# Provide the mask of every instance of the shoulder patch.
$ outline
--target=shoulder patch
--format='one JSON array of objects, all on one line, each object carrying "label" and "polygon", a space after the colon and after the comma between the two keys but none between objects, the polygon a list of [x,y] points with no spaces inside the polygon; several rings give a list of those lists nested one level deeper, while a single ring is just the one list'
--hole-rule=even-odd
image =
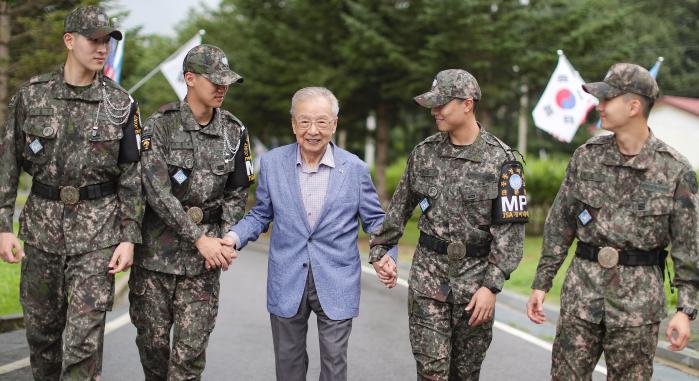
[{"label": "shoulder patch", "polygon": [[220,109],[224,117],[229,120],[232,121],[237,124],[243,129],[241,130],[245,130],[246,128],[242,121],[234,115],[228,111],[226,110]]},{"label": "shoulder patch", "polygon": [[484,141],[489,144],[496,146],[502,146],[507,151],[510,147],[499,139],[490,133],[484,130],[481,130],[481,135]]},{"label": "shoulder patch", "polygon": [[16,95],[14,95],[10,100],[8,106],[10,108],[14,108],[16,105],[18,96]]},{"label": "shoulder patch", "polygon": [[160,109],[159,107],[158,112],[163,113],[180,110],[179,109],[179,103],[177,102],[173,102],[160,106]]},{"label": "shoulder patch", "polygon": [[440,142],[444,140],[446,135],[446,133],[439,132],[428,137],[416,145],[416,147],[427,143]]},{"label": "shoulder patch", "polygon": [[53,76],[53,73],[47,73],[39,75],[33,77],[29,79],[29,84],[34,84],[47,82],[51,80]]},{"label": "shoulder patch", "polygon": [[583,145],[583,146],[588,144],[595,145],[599,145],[608,144],[612,142],[613,140],[613,135],[609,134],[610,135],[605,135],[595,136],[587,140]]}]

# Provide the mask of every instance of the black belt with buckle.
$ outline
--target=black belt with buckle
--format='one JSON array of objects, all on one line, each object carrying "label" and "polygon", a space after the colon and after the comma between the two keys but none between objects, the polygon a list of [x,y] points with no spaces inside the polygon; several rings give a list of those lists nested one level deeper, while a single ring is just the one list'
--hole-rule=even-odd
[{"label": "black belt with buckle", "polygon": [[220,206],[204,209],[199,207],[193,206],[195,207],[187,207],[186,210],[187,213],[194,223],[199,224],[219,224],[222,220],[223,210],[222,206]]},{"label": "black belt with buckle", "polygon": [[440,254],[451,254],[451,252],[459,251],[459,249],[464,248],[461,250],[465,251],[464,256],[473,257],[485,257],[489,255],[490,251],[490,245],[470,245],[466,246],[460,242],[449,242],[427,234],[420,231],[419,244],[420,245]]},{"label": "black belt with buckle", "polygon": [[75,204],[82,200],[93,200],[112,195],[116,193],[116,187],[114,183],[108,182],[98,184],[94,184],[82,187],[66,186],[58,187],[45,184],[34,180],[32,183],[31,193],[43,198],[62,202],[69,205]]},{"label": "black belt with buckle", "polygon": [[617,265],[634,266],[653,266],[655,265],[663,267],[665,259],[667,255],[667,251],[662,249],[656,249],[648,251],[632,249],[626,250],[619,250],[609,247],[599,247],[588,244],[578,240],[576,251],[576,256],[590,261],[597,262],[603,267],[607,268],[611,268]]}]

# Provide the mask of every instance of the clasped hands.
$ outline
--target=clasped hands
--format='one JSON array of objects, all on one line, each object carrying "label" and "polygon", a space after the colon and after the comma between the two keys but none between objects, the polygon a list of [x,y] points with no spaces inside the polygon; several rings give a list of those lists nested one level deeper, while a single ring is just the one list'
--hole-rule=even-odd
[{"label": "clasped hands", "polygon": [[395,287],[397,282],[398,276],[397,266],[394,260],[388,255],[384,255],[381,259],[372,263],[373,266],[377,274],[378,278],[386,287],[390,289]]},{"label": "clasped hands", "polygon": [[207,270],[219,267],[224,271],[227,271],[233,260],[237,258],[237,253],[234,247],[233,241],[228,237],[224,238],[210,237],[203,234],[195,243],[196,248],[198,249],[199,253],[205,260],[205,266]]}]

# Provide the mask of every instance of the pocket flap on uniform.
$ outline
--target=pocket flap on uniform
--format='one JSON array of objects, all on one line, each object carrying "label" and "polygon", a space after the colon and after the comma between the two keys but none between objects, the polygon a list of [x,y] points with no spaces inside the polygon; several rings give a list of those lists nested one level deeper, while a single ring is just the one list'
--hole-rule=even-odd
[{"label": "pocket flap on uniform", "polygon": [[210,166],[212,173],[213,173],[217,175],[223,175],[232,172],[234,168],[234,162],[235,161],[231,160],[227,162],[225,160],[222,160],[218,161],[212,161],[211,164],[211,168]]},{"label": "pocket flap on uniform", "polygon": [[672,213],[673,201],[673,197],[659,195],[658,196],[654,196],[643,199],[637,199],[632,201],[632,209],[637,216],[649,216],[666,215]]},{"label": "pocket flap on uniform", "polygon": [[177,167],[189,169],[193,168],[194,162],[194,154],[193,150],[178,149],[176,150],[171,150],[167,156],[166,154],[166,164]]},{"label": "pocket flap on uniform", "polygon": [[468,202],[477,201],[489,200],[497,198],[498,193],[498,189],[497,184],[493,183],[494,184],[490,184],[477,187],[465,187],[461,188],[462,197],[464,201]]},{"label": "pocket flap on uniform", "polygon": [[52,122],[52,118],[45,116],[29,116],[22,125],[22,130],[27,134],[31,135],[45,139],[55,139],[57,131]]},{"label": "pocket flap on uniform", "polygon": [[119,126],[108,124],[102,124],[96,129],[90,129],[87,134],[90,141],[95,142],[109,141],[118,140],[123,137],[123,129]]}]

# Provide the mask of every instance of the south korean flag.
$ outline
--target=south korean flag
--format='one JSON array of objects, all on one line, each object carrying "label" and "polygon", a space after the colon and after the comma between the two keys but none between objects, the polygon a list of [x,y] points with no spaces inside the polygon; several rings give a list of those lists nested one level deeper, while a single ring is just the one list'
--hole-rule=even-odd
[{"label": "south korean flag", "polygon": [[506,161],[501,168],[498,186],[498,196],[493,203],[493,224],[520,223],[527,223],[529,218],[524,176],[524,172],[521,164],[517,161]]}]

